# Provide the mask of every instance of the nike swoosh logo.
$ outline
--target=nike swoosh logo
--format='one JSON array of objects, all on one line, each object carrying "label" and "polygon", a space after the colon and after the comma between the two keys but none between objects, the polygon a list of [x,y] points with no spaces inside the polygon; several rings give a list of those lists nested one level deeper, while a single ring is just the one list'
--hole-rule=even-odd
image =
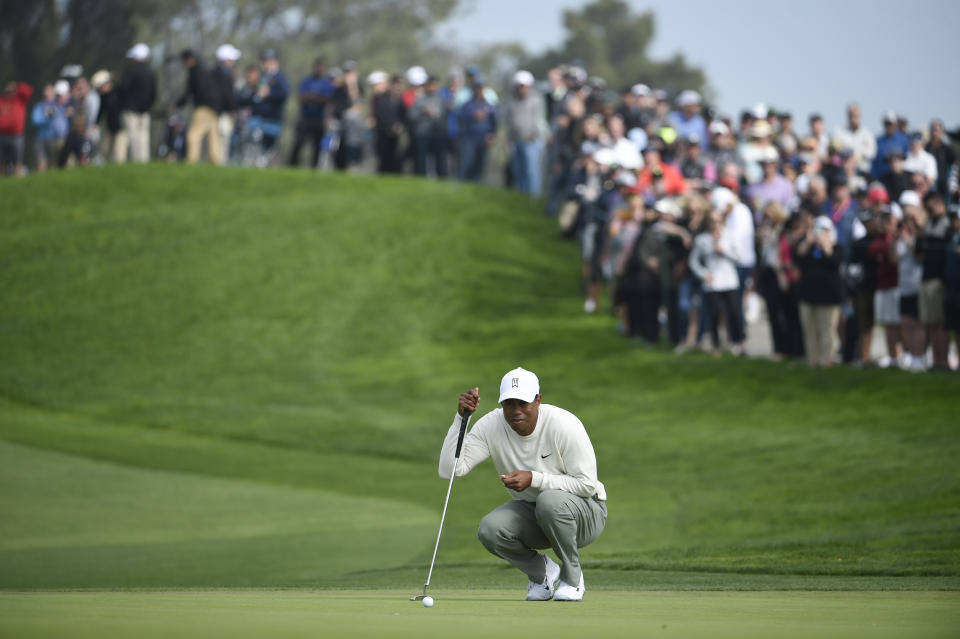
[{"label": "nike swoosh logo", "polygon": [[553,453],[549,453],[545,455],[541,455],[541,459],[544,459],[550,456]]}]

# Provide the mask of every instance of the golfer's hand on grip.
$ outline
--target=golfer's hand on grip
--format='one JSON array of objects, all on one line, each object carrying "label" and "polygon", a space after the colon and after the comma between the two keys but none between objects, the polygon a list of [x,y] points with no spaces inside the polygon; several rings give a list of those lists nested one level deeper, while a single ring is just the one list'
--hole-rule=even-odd
[{"label": "golfer's hand on grip", "polygon": [[471,413],[476,412],[479,404],[479,391],[478,386],[461,394],[459,398],[458,410],[458,414],[463,415],[465,410]]}]

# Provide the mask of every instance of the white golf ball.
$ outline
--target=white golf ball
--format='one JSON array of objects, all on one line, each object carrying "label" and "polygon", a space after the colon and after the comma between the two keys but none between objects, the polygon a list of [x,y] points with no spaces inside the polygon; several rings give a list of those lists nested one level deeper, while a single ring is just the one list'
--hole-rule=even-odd
[{"label": "white golf ball", "polygon": [[422,602],[424,607],[432,607],[434,604],[434,600],[431,596],[427,596],[423,598]]}]

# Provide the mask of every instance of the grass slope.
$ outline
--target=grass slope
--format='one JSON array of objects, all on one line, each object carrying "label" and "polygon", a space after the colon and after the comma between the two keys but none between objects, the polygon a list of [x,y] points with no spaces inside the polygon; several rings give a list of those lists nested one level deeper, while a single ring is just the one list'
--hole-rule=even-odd
[{"label": "grass slope", "polygon": [[[602,538],[583,555],[596,584],[622,588],[827,588],[954,589],[960,586],[960,479],[957,474],[956,377],[880,371],[810,371],[796,366],[672,354],[634,347],[613,334],[610,317],[580,314],[576,247],[560,240],[528,201],[514,194],[456,183],[153,165],[55,173],[0,185],[0,441],[0,478],[0,588],[285,586],[380,587],[422,583],[446,485],[436,478],[436,453],[462,388],[479,384],[484,408],[492,409],[499,376],[519,363],[540,373],[546,399],[576,412],[589,427],[610,499],[610,521]],[[505,498],[488,465],[456,483],[435,582],[447,588],[512,587],[518,576],[486,555],[474,538],[477,519]]]}]

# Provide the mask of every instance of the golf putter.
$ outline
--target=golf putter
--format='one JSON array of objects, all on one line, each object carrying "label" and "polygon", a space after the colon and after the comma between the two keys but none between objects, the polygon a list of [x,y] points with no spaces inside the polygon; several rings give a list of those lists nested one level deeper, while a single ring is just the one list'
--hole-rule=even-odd
[{"label": "golf putter", "polygon": [[416,601],[424,598],[427,594],[427,590],[430,584],[435,561],[438,549],[444,521],[455,475],[468,422],[471,412],[465,410],[461,418],[460,428],[453,467],[442,512],[441,520],[436,542],[431,561],[427,579],[423,587],[423,592],[410,598],[411,601]]}]

